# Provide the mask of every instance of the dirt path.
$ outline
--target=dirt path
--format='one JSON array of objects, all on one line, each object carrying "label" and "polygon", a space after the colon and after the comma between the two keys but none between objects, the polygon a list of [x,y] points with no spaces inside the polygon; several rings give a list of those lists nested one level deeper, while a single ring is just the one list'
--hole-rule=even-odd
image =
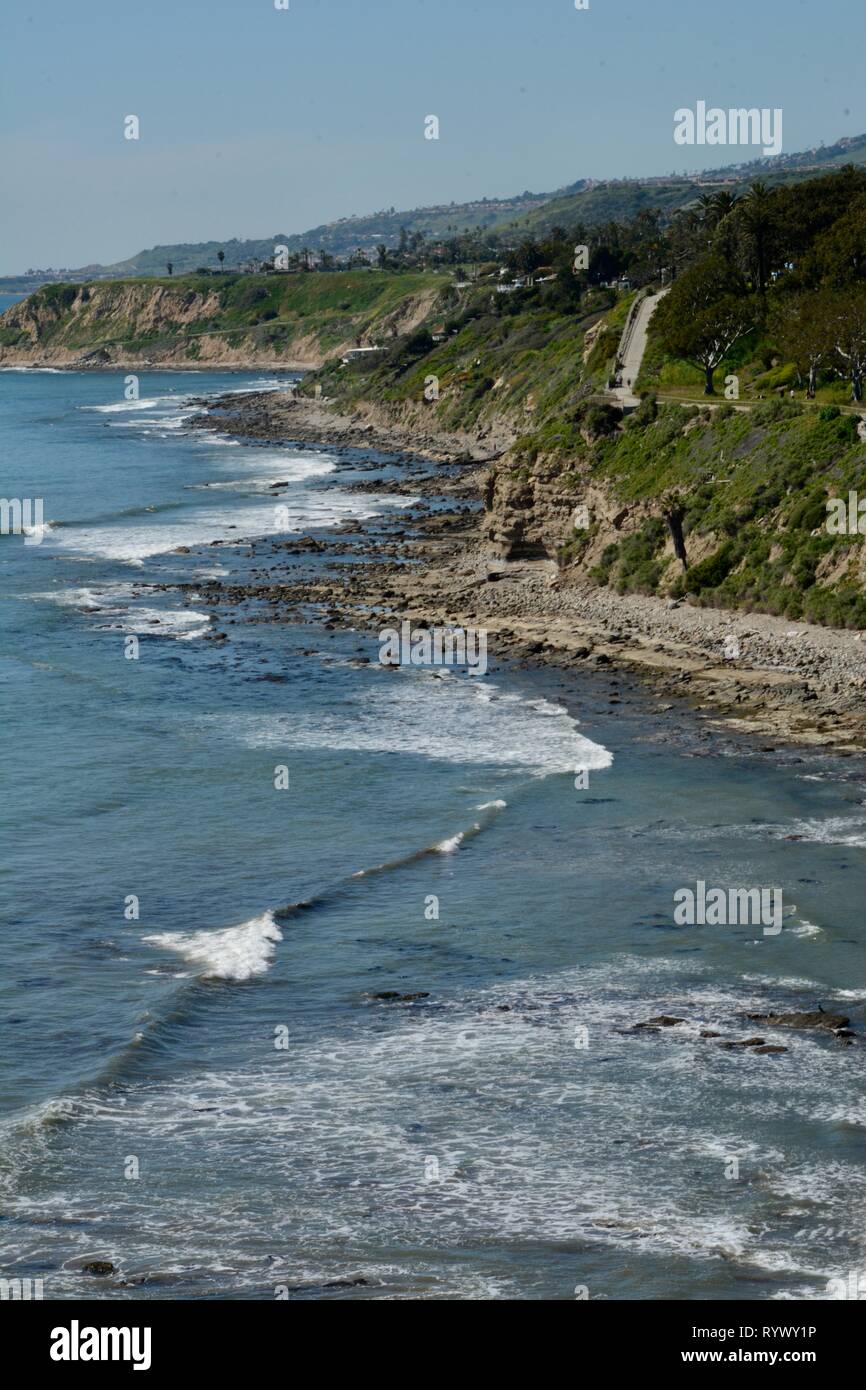
[{"label": "dirt path", "polygon": [[619,359],[622,363],[621,376],[622,386],[612,389],[611,396],[621,408],[635,408],[640,403],[632,388],[639,375],[647,344],[649,323],[660,301],[669,291],[669,287],[655,294],[646,296],[640,300],[632,318],[627,323],[620,346]]}]

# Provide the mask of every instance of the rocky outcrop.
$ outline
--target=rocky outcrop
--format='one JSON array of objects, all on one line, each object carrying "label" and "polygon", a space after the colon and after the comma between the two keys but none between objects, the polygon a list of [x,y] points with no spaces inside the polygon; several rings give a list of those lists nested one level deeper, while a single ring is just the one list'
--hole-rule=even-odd
[{"label": "rocky outcrop", "polygon": [[501,559],[555,558],[569,563],[568,544],[579,543],[581,568],[598,563],[606,546],[622,538],[623,534],[635,529],[653,512],[648,507],[625,507],[606,487],[588,479],[583,461],[568,462],[542,455],[531,464],[522,463],[519,453],[501,460],[490,474],[485,494],[485,539],[491,553]]}]

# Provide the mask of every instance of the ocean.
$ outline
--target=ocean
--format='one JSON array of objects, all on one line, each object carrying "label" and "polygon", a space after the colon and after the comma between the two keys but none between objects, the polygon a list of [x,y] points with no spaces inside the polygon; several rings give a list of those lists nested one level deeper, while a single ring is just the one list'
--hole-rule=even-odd
[{"label": "ocean", "polygon": [[[862,1047],[804,1030],[763,1030],[784,1054],[718,1046],[762,1033],[746,1013],[817,1008],[864,1020],[866,763],[800,749],[764,748],[659,702],[623,675],[492,667],[484,677],[447,669],[382,668],[375,634],[341,629],[311,607],[301,623],[250,622],[213,612],[206,593],[149,587],[245,577],[274,539],[273,481],[283,481],[288,531],[321,537],[346,520],[385,530],[414,499],[347,486],[399,474],[400,463],[369,451],[247,444],[189,427],[195,399],[287,380],[207,371],[140,373],[140,399],[126,400],[124,372],[0,372],[3,496],[44,500],[44,538],[0,536],[0,676],[3,788],[0,1182],[3,1278],[42,1278],[46,1299],[822,1299],[866,1262]],[[782,929],[676,924],[673,894],[700,881],[724,887],[779,887],[784,901]],[[683,1018],[676,1026],[630,1031],[660,1013]],[[294,578],[323,560],[292,557]]]}]

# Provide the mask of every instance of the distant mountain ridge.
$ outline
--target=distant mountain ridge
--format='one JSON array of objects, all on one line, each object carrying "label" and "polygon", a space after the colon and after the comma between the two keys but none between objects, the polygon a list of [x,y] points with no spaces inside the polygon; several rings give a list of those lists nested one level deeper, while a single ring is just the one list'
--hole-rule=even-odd
[{"label": "distant mountain ridge", "polygon": [[226,270],[254,261],[271,260],[276,245],[286,246],[290,252],[321,251],[343,258],[360,249],[369,255],[380,243],[392,249],[399,242],[402,228],[410,235],[421,231],[429,241],[444,240],[460,231],[480,229],[540,233],[560,224],[567,227],[581,222],[589,228],[609,220],[630,219],[643,209],[658,208],[668,217],[689,204],[705,189],[719,184],[748,182],[760,178],[771,184],[831,170],[849,163],[866,164],[866,137],[866,133],[805,151],[754,160],[690,175],[669,174],[639,179],[597,180],[580,179],[551,193],[524,193],[508,198],[433,205],[407,210],[389,209],[370,214],[342,218],[294,235],[279,233],[260,239],[235,239],[155,246],[117,263],[0,278],[0,287],[28,289],[53,278],[76,281],[162,275],[170,261],[176,275],[218,266],[217,252],[224,251]]}]

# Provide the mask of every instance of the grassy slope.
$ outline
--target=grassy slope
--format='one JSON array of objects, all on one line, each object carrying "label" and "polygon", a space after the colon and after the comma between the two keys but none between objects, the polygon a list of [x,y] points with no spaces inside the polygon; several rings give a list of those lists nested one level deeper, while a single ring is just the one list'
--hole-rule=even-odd
[{"label": "grassy slope", "polygon": [[825,528],[828,498],[847,498],[849,489],[866,496],[866,454],[853,417],[822,418],[821,414],[773,401],[750,412],[685,410],[677,406],[663,407],[655,421],[643,424],[637,416],[620,436],[595,443],[587,461],[591,475],[606,481],[623,503],[652,503],[675,492],[682,499],[687,552],[704,556],[685,573],[665,554],[666,528],[658,516],[648,518],[639,531],[610,546],[593,577],[622,591],[695,593],[702,603],[762,611],[841,626],[866,626],[866,602],[860,569],[863,537],[830,535]]},{"label": "grassy slope", "polygon": [[[587,327],[598,319],[599,313],[582,316],[528,306],[501,317],[491,312],[491,287],[473,291],[457,315],[442,322],[428,321],[428,328],[445,329],[445,340],[435,344],[419,333],[397,343],[384,359],[344,367],[333,363],[306,384],[309,391],[319,381],[326,393],[347,405],[362,399],[393,406],[405,403],[424,404],[431,414],[431,422],[445,429],[469,429],[499,416],[519,421],[521,429],[543,419],[561,419],[591,387],[591,379],[583,370],[583,347]],[[425,388],[432,376],[438,380],[439,400],[425,401]],[[613,332],[611,357],[619,335]]]}]

